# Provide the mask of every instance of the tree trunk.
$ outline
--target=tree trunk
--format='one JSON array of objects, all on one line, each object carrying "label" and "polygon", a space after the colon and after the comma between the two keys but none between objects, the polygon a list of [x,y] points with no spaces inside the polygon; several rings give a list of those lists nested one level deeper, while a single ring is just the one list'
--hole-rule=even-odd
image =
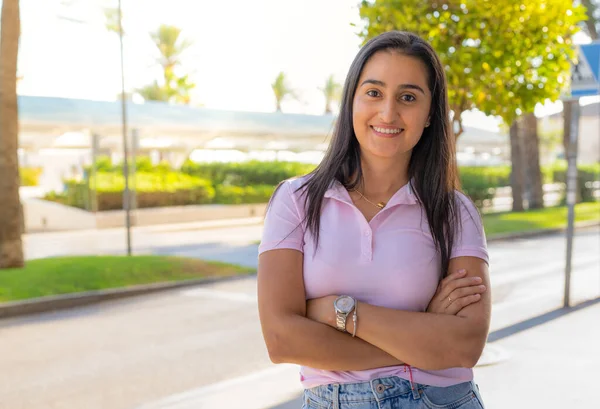
[{"label": "tree trunk", "polygon": [[521,142],[517,121],[515,120],[510,127],[511,161],[512,165],[511,174],[511,183],[513,202],[512,211],[523,211],[523,189],[524,181],[523,162]]},{"label": "tree trunk", "polygon": [[524,162],[525,166],[525,171],[529,201],[528,209],[539,209],[544,207],[543,192],[543,183],[540,165],[539,152],[539,139],[537,125],[537,119],[534,113],[530,113],[525,116],[522,122],[523,127],[524,157],[527,158]]},{"label": "tree trunk", "polygon": [[0,268],[22,267],[24,262],[21,235],[23,228],[23,215],[19,193],[20,181],[18,159],[18,106],[16,90],[17,76],[17,62],[20,31],[19,0],[3,0],[2,5],[0,27],[0,145],[0,202],[2,206],[0,213]]},{"label": "tree trunk", "polygon": [[581,2],[586,9],[587,18],[585,22],[588,32],[593,41],[594,40],[598,39],[598,33],[595,25],[596,23],[595,11],[597,7],[591,0],[582,0]]}]

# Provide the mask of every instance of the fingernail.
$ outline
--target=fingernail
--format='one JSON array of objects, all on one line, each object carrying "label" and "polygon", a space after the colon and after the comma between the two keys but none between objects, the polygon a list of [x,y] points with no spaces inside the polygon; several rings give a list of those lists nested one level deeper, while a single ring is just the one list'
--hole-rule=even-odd
[{"label": "fingernail", "polygon": [[461,274],[461,275],[466,273],[466,270],[465,269],[461,269],[457,272],[460,274]]},{"label": "fingernail", "polygon": [[481,285],[478,287],[482,290],[485,290],[486,288],[486,286],[485,285]]},{"label": "fingernail", "polygon": [[476,282],[481,282],[482,279],[479,277],[473,277],[473,281]]}]

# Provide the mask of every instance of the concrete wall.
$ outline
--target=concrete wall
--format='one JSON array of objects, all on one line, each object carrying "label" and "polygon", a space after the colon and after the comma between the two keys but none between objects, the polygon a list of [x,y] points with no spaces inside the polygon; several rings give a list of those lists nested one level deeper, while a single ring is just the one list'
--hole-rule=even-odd
[{"label": "concrete wall", "polygon": [[96,218],[93,214],[83,210],[36,198],[23,198],[22,201],[24,210],[25,228],[26,233],[45,231],[70,230],[91,229],[96,228]]},{"label": "concrete wall", "polygon": [[[45,231],[74,230],[121,227],[125,225],[125,211],[105,211],[94,214],[83,210],[35,198],[22,198],[24,209],[26,233]],[[212,220],[257,217],[262,217],[266,209],[266,204],[253,204],[251,205],[207,205],[172,207],[140,209],[132,211],[132,224],[137,226],[195,222]]]},{"label": "concrete wall", "polygon": [[[263,216],[266,209],[266,204],[254,204],[250,205],[204,205],[154,208],[140,209],[132,211],[132,225],[142,226],[147,225],[154,225],[176,223],[184,223],[213,220],[241,218]],[[117,210],[119,211],[108,211],[98,212],[96,217],[97,223],[97,228],[103,228],[120,227],[124,226],[125,220],[125,211]]]}]

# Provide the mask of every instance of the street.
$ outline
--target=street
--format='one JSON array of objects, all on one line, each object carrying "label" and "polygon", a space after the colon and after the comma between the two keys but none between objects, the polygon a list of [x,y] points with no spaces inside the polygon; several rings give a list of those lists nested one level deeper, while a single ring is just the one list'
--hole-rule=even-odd
[{"label": "street", "polygon": [[[55,408],[156,409],[210,408],[215,407],[268,409],[295,398],[300,391],[294,366],[272,366],[263,344],[256,305],[256,277],[242,279],[170,291],[65,311],[0,321],[0,408],[21,409]],[[489,243],[494,307],[491,332],[560,307],[562,300],[565,248],[564,233],[551,236]],[[202,230],[167,227],[137,228],[134,232],[134,248],[137,253],[173,254],[205,258],[256,266],[256,251],[261,229],[259,225]],[[124,231],[109,230],[91,234],[87,232],[25,235],[25,247],[28,258],[67,254],[123,254]],[[600,228],[577,231],[574,243],[573,300],[577,302],[598,296],[600,292]],[[489,348],[481,359],[489,363],[510,359],[510,352]],[[216,399],[235,385],[248,393],[230,394],[228,405]],[[277,387],[270,388],[268,381],[280,382]],[[242,407],[234,402],[245,402]]]}]

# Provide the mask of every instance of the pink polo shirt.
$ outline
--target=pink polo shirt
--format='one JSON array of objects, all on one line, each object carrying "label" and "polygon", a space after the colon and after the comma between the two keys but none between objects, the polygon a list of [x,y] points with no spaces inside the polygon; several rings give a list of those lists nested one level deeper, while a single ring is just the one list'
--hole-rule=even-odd
[{"label": "pink polo shirt", "polygon": [[[284,182],[274,197],[265,219],[263,235],[258,254],[273,249],[294,249],[304,253],[303,276],[307,299],[331,295],[349,295],[369,304],[407,311],[425,311],[436,290],[441,268],[441,258],[436,251],[425,213],[408,184],[399,189],[384,208],[369,223],[355,206],[343,185],[335,180],[325,195],[322,210],[319,249],[315,254],[315,244],[311,234],[300,224],[305,215],[304,198],[297,189],[307,180],[306,176]],[[472,256],[488,261],[486,240],[478,211],[462,193],[458,193],[462,223],[462,234],[455,239],[451,257]],[[306,388],[333,383],[355,383],[393,375],[409,380],[409,374],[402,365],[361,371],[329,371],[301,366],[302,385]],[[462,368],[429,371],[412,368],[414,382],[436,386],[448,386],[474,379],[472,369]]]}]

